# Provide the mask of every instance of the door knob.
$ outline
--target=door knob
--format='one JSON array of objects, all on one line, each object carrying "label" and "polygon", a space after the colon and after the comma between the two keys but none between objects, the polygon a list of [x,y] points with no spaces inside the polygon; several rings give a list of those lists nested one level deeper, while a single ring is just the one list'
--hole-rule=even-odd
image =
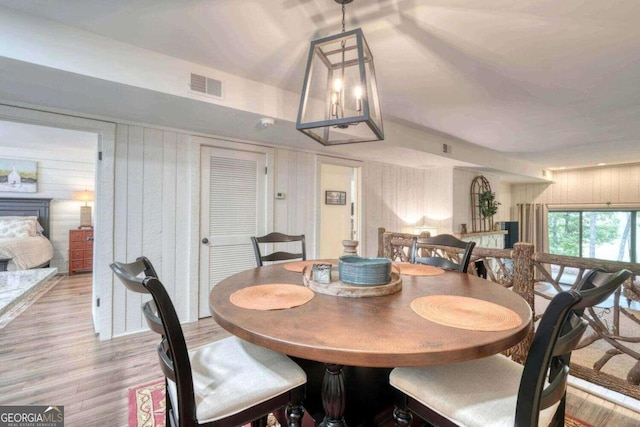
[{"label": "door knob", "polygon": [[204,237],[202,240],[203,245],[204,244],[208,244],[209,242],[208,238]]}]

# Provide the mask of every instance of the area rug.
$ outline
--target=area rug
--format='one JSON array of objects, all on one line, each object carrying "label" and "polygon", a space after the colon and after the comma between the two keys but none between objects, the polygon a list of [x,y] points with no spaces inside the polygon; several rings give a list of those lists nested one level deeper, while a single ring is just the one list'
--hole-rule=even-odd
[{"label": "area rug", "polygon": [[[158,380],[150,383],[134,387],[129,389],[129,405],[128,403],[129,416],[128,427],[165,427],[165,391],[164,380]],[[570,416],[566,416],[565,421],[565,427],[594,427],[589,424]],[[270,417],[268,426],[278,427],[279,425],[275,419]],[[305,416],[305,420],[303,420],[303,426],[308,426],[314,422],[308,422],[310,417]]]},{"label": "area rug", "polygon": [[592,425],[585,422],[572,417],[568,415],[565,415],[565,421],[564,426],[567,427],[593,427]]},{"label": "area rug", "polygon": [[128,423],[129,427],[165,427],[165,387],[164,380],[156,380],[154,382],[134,387],[129,389],[129,401],[128,406],[129,418]]},{"label": "area rug", "polygon": [[[165,399],[165,385],[163,379],[129,389],[129,395],[128,410],[129,414],[128,427],[166,427],[165,418],[165,412],[166,408]],[[267,427],[280,427],[280,425],[272,414],[268,414]],[[302,427],[306,427],[305,422]],[[249,424],[243,427],[249,427]]]}]

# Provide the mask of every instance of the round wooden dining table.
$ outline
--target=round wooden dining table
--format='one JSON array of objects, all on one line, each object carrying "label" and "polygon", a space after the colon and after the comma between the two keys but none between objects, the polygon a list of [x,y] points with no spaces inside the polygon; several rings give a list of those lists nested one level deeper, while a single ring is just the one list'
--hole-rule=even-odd
[{"label": "round wooden dining table", "polygon": [[[325,363],[326,369],[322,390],[322,401],[325,414],[324,426],[346,426],[343,416],[345,407],[344,382],[342,371],[343,366],[385,368],[448,364],[481,358],[501,352],[515,345],[526,337],[532,326],[532,312],[526,301],[515,293],[493,282],[471,275],[448,271],[443,274],[427,276],[401,275],[401,290],[389,295],[369,297],[353,297],[337,296],[316,292],[308,302],[292,308],[277,310],[261,310],[242,308],[231,302],[230,297],[235,292],[248,287],[265,284],[291,284],[304,286],[302,273],[286,270],[283,263],[242,271],[221,281],[211,290],[209,302],[212,316],[219,325],[234,335],[260,346],[292,356]],[[510,310],[520,318],[519,325],[506,330],[484,331],[448,326],[426,319],[412,310],[411,303],[417,298],[436,295],[465,297],[492,303]]]}]

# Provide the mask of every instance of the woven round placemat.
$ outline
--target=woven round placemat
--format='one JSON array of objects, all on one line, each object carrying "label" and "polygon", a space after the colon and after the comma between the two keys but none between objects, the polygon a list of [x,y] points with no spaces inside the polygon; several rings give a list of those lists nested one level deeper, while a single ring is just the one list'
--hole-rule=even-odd
[{"label": "woven round placemat", "polygon": [[308,266],[310,268],[315,264],[330,264],[333,266],[337,265],[328,261],[318,260],[307,260],[305,261],[299,261],[287,263],[283,264],[283,268],[289,271],[296,272],[303,272],[304,268]]},{"label": "woven round placemat", "polygon": [[416,298],[411,303],[412,310],[427,320],[443,325],[463,329],[478,331],[499,331],[508,330],[519,326],[522,322],[518,314],[508,308],[486,301],[468,297],[448,295],[434,295]]},{"label": "woven round placemat", "polygon": [[445,273],[444,269],[438,267],[421,264],[416,264],[400,263],[394,262],[393,265],[397,267],[402,275],[417,276],[431,276],[440,275]]},{"label": "woven round placemat", "polygon": [[242,308],[257,310],[277,310],[290,308],[302,305],[311,300],[314,295],[313,291],[303,286],[290,284],[266,284],[247,287],[234,292],[229,297],[230,301],[235,305]]}]

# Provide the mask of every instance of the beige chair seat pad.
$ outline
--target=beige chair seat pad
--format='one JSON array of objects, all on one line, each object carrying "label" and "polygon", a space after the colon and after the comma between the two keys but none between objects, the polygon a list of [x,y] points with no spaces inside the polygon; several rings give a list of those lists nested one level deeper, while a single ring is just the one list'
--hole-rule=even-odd
[{"label": "beige chair seat pad", "polygon": [[[417,400],[446,418],[461,426],[474,427],[513,427],[515,423],[516,404],[523,366],[502,355],[496,355],[471,361],[442,366],[407,368],[395,368],[390,375],[390,384],[407,395]],[[540,412],[539,426],[548,426],[555,412],[557,405]]]},{"label": "beige chair seat pad", "polygon": [[[229,337],[197,348],[189,352],[192,370],[198,422],[202,423],[221,419],[239,412],[306,383],[306,374],[299,366],[285,355],[255,345],[234,337]],[[177,413],[177,392],[175,383],[169,381],[168,386],[174,409]]]}]

